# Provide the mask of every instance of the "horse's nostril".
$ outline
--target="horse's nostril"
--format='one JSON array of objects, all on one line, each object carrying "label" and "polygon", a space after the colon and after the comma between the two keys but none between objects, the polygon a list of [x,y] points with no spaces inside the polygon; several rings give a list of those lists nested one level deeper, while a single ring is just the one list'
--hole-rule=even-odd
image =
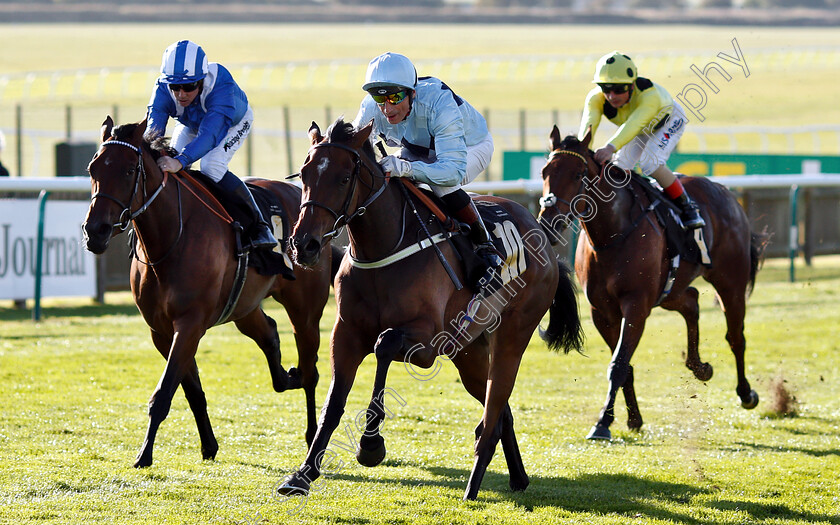
[{"label": "horse's nostril", "polygon": [[319,242],[314,239],[310,239],[306,244],[303,251],[307,254],[315,254],[319,252],[321,246]]}]

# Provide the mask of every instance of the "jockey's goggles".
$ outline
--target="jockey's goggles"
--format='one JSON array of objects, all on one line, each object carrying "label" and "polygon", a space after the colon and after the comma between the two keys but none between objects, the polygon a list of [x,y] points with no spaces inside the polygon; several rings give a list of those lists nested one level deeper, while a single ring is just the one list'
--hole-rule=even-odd
[{"label": "jockey's goggles", "polygon": [[182,90],[186,92],[190,92],[194,91],[198,88],[201,80],[193,82],[184,84],[169,84],[169,88],[174,92],[177,92]]},{"label": "jockey's goggles", "polygon": [[607,93],[611,92],[617,94],[622,94],[628,92],[633,84],[625,83],[619,84],[615,84],[601,83],[603,84],[598,84],[601,89],[603,93]]},{"label": "jockey's goggles", "polygon": [[402,102],[407,96],[407,90],[402,90],[395,93],[387,94],[371,94],[372,99],[379,105],[384,105],[386,101],[393,105],[396,105]]}]

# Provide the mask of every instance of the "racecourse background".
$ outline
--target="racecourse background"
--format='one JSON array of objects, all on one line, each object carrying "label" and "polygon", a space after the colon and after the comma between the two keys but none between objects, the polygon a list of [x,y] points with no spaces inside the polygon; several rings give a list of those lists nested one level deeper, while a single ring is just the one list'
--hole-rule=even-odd
[{"label": "racecourse background", "polygon": [[[832,91],[840,58],[840,36],[835,30],[820,28],[661,26],[564,26],[376,24],[219,25],[215,24],[92,24],[82,25],[2,25],[0,45],[16,51],[4,53],[0,79],[0,127],[8,137],[2,160],[15,175],[17,142],[14,132],[20,119],[21,172],[25,177],[54,175],[54,144],[67,139],[94,141],[105,114],[116,113],[118,124],[141,120],[163,47],[177,39],[190,38],[202,44],[211,60],[227,65],[246,88],[256,114],[250,167],[241,154],[231,167],[238,173],[278,179],[301,164],[307,148],[305,133],[313,119],[323,127],[340,114],[353,119],[363,92],[359,89],[367,60],[386,49],[403,52],[417,62],[420,74],[438,75],[488,116],[497,152],[487,177],[501,179],[502,150],[544,150],[551,125],[557,123],[564,133],[575,132],[593,61],[607,50],[620,49],[637,59],[641,73],[666,86],[674,95],[690,83],[705,87],[689,68],[714,61],[726,67],[730,80],[710,74],[720,90],[715,94],[707,87],[702,123],[694,117],[681,144],[682,151],[838,154],[840,150],[840,110],[837,105],[813,103],[813,95]],[[720,52],[734,57],[733,41],[737,41],[749,69],[749,75],[717,57]],[[606,139],[609,125],[598,131]],[[287,128],[293,140],[286,142]]]},{"label": "racecourse background", "polygon": [[[147,423],[147,400],[163,364],[128,293],[109,297],[104,306],[84,300],[50,300],[42,322],[32,323],[29,312],[0,305],[0,482],[0,523],[357,523],[466,524],[487,523],[657,525],[688,523],[708,525],[840,523],[840,422],[836,386],[840,378],[837,340],[838,257],[826,257],[799,269],[801,281],[789,284],[784,261],[770,261],[761,273],[746,316],[747,370],[763,400],[755,411],[743,411],[734,396],[734,364],[724,338],[723,317],[707,284],[698,281],[701,297],[701,353],[716,369],[710,382],[698,383],[680,361],[686,331],[678,314],[657,309],[651,317],[634,363],[638,393],[646,418],[642,433],[626,431],[623,409],[618,409],[614,443],[589,443],[583,438],[600,408],[609,353],[591,322],[583,295],[578,296],[588,337],[586,355],[552,355],[536,340],[525,356],[511,402],[524,461],[533,484],[524,492],[509,492],[504,458],[497,452],[477,502],[459,501],[472,460],[473,428],[482,412],[448,363],[435,381],[419,382],[394,366],[388,383],[408,401],[384,427],[389,457],[376,469],[362,469],[349,452],[338,450],[345,468],[299,511],[271,498],[274,485],[305,456],[301,392],[273,393],[261,351],[229,324],[209,331],[197,356],[221,450],[215,462],[201,462],[194,422],[182,395],[175,396],[172,412],[159,433],[155,467],[139,470],[130,467]],[[708,101],[707,126],[801,127],[840,123],[840,111],[833,101],[837,66],[790,59],[781,67],[765,69],[751,62],[751,50],[840,45],[837,30],[731,27],[505,26],[259,25],[115,25],[0,26],[2,73],[138,66],[156,70],[164,46],[181,37],[198,39],[212,59],[229,65],[304,60],[366,60],[394,43],[419,62],[477,56],[587,56],[619,48],[634,55],[690,49],[710,61],[736,37],[752,70],[749,78],[735,77]],[[453,86],[479,108],[490,107],[493,127],[503,112],[578,111],[589,85],[586,78],[548,81],[508,78]],[[293,107],[293,128],[303,133],[313,118],[324,124],[324,107],[353,116],[361,95],[357,81],[339,85],[249,93],[259,111],[258,126],[282,128],[282,106]],[[40,154],[51,156],[50,143],[63,137],[65,104],[73,103],[73,132],[90,136],[117,103],[121,123],[141,119],[147,96],[132,100],[89,99],[23,102],[24,127],[47,131]],[[357,377],[345,421],[367,407],[375,362],[368,358]],[[333,302],[322,320],[321,379],[316,397],[322,403],[329,384],[328,335],[335,312]],[[778,379],[799,400],[798,417],[784,417],[770,409]],[[286,367],[294,365],[294,338],[281,308],[268,305],[268,312],[278,323]],[[254,145],[268,172],[282,161],[282,141],[261,138]],[[528,147],[545,148],[551,121],[533,121]],[[693,79],[687,69],[654,79],[675,90]],[[14,102],[2,101],[0,128],[14,127]],[[836,142],[824,138],[822,145],[837,154]],[[578,123],[562,122],[563,131],[572,132]]]}]

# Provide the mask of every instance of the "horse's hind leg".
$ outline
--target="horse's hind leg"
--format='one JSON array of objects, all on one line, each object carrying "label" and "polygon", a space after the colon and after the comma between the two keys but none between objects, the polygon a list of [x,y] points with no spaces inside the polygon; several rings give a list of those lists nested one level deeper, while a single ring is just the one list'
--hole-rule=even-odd
[{"label": "horse's hind leg", "polygon": [[699,291],[693,287],[688,287],[683,293],[674,297],[670,297],[661,304],[664,309],[679,312],[685,320],[687,328],[687,351],[685,355],[685,366],[690,369],[699,381],[709,381],[713,374],[713,367],[708,363],[701,360],[699,353]]},{"label": "horse's hind leg", "polygon": [[[317,417],[315,392],[319,379],[319,375],[316,367],[320,342],[320,333],[319,322],[327,299],[315,300],[311,295],[302,301],[297,301],[293,304],[283,302],[292,325],[298,354],[298,365],[289,369],[289,383],[288,388],[303,388],[306,402],[307,425],[305,436],[307,445],[311,445],[317,428]],[[328,290],[328,285],[323,286]]]},{"label": "horse's hind leg", "polygon": [[[508,403],[500,417],[501,441],[510,477],[509,484],[512,490],[517,491],[525,490],[530,482],[529,478],[525,470],[514,429],[514,420]],[[459,352],[452,360],[458,369],[462,383],[467,391],[483,405],[486,397],[488,370],[488,360],[483,357],[480,361],[473,355],[476,351],[471,348],[470,357],[466,358],[468,351]],[[483,422],[480,422],[475,430],[476,443],[483,431]]]},{"label": "horse's hind leg", "polygon": [[252,339],[256,343],[266,356],[274,390],[278,392],[284,392],[289,386],[289,376],[281,363],[280,345],[276,322],[264,313],[262,308],[258,307],[243,317],[234,322],[240,332]]},{"label": "horse's hind leg", "polygon": [[[491,358],[484,409],[482,420],[483,430],[475,443],[475,460],[464,495],[464,500],[475,500],[485,473],[491,461],[505,425],[499,424],[503,413],[508,406],[508,401],[514,386],[521,360],[522,353],[526,347],[535,327],[527,328],[503,319],[501,324],[493,336],[500,347],[496,349]],[[512,479],[520,474],[517,467],[512,474]],[[512,450],[510,460],[515,460],[517,455]],[[522,480],[520,475],[517,483]]]},{"label": "horse's hind leg", "polygon": [[514,419],[509,404],[506,404],[505,409],[501,416],[501,441],[507,464],[510,476],[509,485],[512,491],[524,491],[530,483],[529,478],[525,470],[514,429]]},{"label": "horse's hind leg", "polygon": [[727,330],[726,339],[729,344],[735,359],[737,378],[736,392],[740,399],[743,408],[750,409],[755,408],[759,401],[758,395],[751,387],[745,375],[745,351],[746,343],[744,335],[744,322],[746,306],[746,297],[744,288],[734,292],[729,288],[725,290],[718,289],[727,324]]}]

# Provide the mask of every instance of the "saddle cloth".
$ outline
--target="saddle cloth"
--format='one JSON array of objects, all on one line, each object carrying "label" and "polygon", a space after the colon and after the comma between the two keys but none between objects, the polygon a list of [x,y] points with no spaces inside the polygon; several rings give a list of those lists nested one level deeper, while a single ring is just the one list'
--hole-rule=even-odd
[{"label": "saddle cloth", "polygon": [[[252,250],[249,255],[248,266],[254,268],[259,274],[268,276],[281,274],[285,279],[296,280],[293,264],[287,253],[287,247],[291,229],[291,225],[287,214],[279,200],[269,191],[261,187],[245,182],[258,205],[263,216],[271,226],[275,237],[278,241],[278,246],[271,250],[264,249]],[[242,231],[236,231],[238,251],[243,243],[239,238],[244,231],[248,231],[253,225],[253,220],[248,209],[236,199],[230,199],[226,192],[222,191],[208,178],[199,172],[191,169],[190,174],[209,189],[236,222],[242,227]]]},{"label": "saddle cloth", "polygon": [[[512,217],[509,212],[497,204],[483,201],[475,201],[478,210],[484,222],[491,240],[503,261],[500,267],[491,272],[484,260],[476,255],[473,244],[466,235],[453,235],[450,239],[464,267],[468,287],[476,293],[481,292],[487,295],[496,291],[524,272],[531,261],[524,242]],[[446,209],[440,200],[430,192],[423,190],[441,209]]]},{"label": "saddle cloth", "polygon": [[680,216],[681,212],[680,208],[668,199],[646,179],[634,171],[632,177],[638,182],[638,186],[646,193],[659,223],[663,227],[665,234],[668,258],[673,259],[679,255],[680,260],[711,267],[712,263],[706,246],[703,228],[692,230],[685,230]]}]

